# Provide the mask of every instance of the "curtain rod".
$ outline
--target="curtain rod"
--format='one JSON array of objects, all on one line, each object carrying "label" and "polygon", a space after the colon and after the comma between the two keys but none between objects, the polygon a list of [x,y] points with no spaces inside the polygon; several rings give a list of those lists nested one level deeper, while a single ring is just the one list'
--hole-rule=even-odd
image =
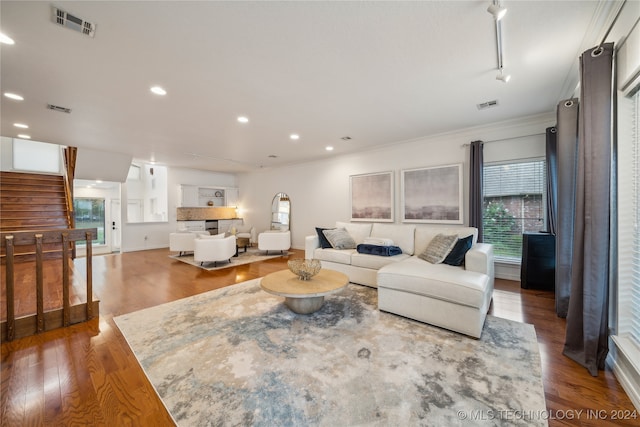
[{"label": "curtain rod", "polygon": [[[546,132],[542,132],[544,133],[539,133],[524,135],[506,138],[496,139],[495,140],[481,141],[484,143],[488,143],[505,141],[509,140],[525,138],[529,137],[546,135]],[[470,143],[465,143],[460,146],[463,148],[471,145],[470,144]]]},{"label": "curtain rod", "polygon": [[615,25],[623,9],[627,2],[627,0],[624,0],[617,13],[606,32],[596,50],[597,51],[601,49],[606,40],[606,39],[611,31]]}]

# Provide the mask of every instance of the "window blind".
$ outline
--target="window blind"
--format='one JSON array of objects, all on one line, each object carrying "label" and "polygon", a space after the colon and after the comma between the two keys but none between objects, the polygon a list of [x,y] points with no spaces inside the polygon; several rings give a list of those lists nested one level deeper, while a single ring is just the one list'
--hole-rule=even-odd
[{"label": "window blind", "polygon": [[493,164],[486,164],[483,169],[483,238],[485,242],[493,244],[496,258],[503,261],[520,262],[522,246],[522,234],[526,232],[541,232],[545,223],[546,204],[545,200],[546,186],[546,169],[544,160],[528,160],[507,163]]},{"label": "window blind", "polygon": [[640,128],[640,91],[633,97],[633,108],[634,112],[632,120],[633,163],[633,197],[634,223],[632,255],[632,273],[631,298],[628,323],[629,327],[629,333],[633,341],[640,347]]}]

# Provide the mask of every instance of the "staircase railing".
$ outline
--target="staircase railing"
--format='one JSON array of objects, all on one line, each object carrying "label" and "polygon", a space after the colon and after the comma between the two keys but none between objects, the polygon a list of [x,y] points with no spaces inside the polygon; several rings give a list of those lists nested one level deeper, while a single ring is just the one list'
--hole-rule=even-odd
[{"label": "staircase railing", "polygon": [[[75,176],[75,168],[77,156],[77,147],[67,147],[63,149],[63,157],[64,161],[63,176],[65,195],[65,199],[67,210],[67,223],[69,229],[75,229],[75,225],[74,188],[73,184]],[[74,260],[76,257],[76,247],[75,243],[71,243],[71,255]]]},{"label": "staircase railing", "polygon": [[[97,239],[97,228],[87,229],[47,230],[0,233],[0,240],[5,249],[6,259],[6,302],[7,320],[0,323],[1,333],[1,338],[8,341],[76,323],[87,321],[93,318],[99,312],[99,301],[93,301],[92,276],[92,240]],[[36,257],[35,261],[36,279],[35,289],[36,297],[36,314],[16,319],[15,314],[15,303],[14,248],[21,245],[36,245]],[[62,308],[44,312],[43,243],[62,243]],[[71,305],[69,295],[71,250],[69,242],[86,241],[86,303]]]}]

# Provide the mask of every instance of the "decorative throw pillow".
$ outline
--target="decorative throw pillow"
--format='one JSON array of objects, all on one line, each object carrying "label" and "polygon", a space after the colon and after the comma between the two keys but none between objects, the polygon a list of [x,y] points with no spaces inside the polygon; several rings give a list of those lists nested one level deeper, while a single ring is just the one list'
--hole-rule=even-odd
[{"label": "decorative throw pillow", "polygon": [[331,244],[333,248],[338,249],[356,249],[356,244],[354,240],[345,229],[330,229],[322,231],[327,239]]},{"label": "decorative throw pillow", "polygon": [[470,235],[464,238],[459,238],[451,251],[444,260],[443,263],[454,266],[459,266],[464,265],[465,255],[471,247],[473,243],[473,235]]},{"label": "decorative throw pillow", "polygon": [[316,231],[319,239],[320,247],[324,249],[327,248],[332,248],[331,244],[327,239],[323,232],[325,230],[331,230],[333,229],[316,227]]},{"label": "decorative throw pillow", "polygon": [[431,241],[423,253],[418,257],[433,264],[437,264],[442,262],[453,248],[456,243],[458,238],[457,235],[451,235],[437,234]]}]

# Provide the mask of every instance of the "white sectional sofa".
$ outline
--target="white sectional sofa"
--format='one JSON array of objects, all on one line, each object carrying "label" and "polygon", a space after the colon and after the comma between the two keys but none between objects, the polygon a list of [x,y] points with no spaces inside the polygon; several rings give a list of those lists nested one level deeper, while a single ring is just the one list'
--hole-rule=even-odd
[{"label": "white sectional sofa", "polygon": [[[378,288],[378,303],[379,309],[479,338],[492,297],[494,282],[494,262],[492,244],[477,243],[477,229],[463,226],[445,227],[407,224],[362,223],[336,222],[336,228],[344,228],[358,245],[368,237],[390,239],[403,250],[401,254],[390,257],[357,253],[356,249],[321,248],[318,234],[305,237],[305,257],[320,259],[323,267],[345,273],[351,282]],[[454,234],[462,238],[473,235],[473,245],[466,255],[464,265],[459,267],[443,264],[432,264],[419,258],[436,234]]]}]

